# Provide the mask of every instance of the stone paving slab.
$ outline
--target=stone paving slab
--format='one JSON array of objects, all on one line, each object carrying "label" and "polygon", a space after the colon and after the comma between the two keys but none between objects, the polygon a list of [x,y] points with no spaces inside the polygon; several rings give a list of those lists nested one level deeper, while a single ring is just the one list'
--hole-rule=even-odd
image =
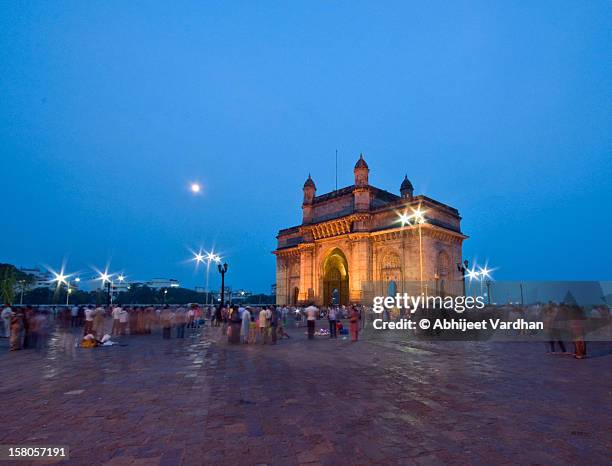
[{"label": "stone paving slab", "polygon": [[547,356],[543,344],[512,343],[424,342],[402,344],[321,338],[308,342],[300,330],[291,330],[292,338],[275,345],[228,345],[214,329],[207,328],[200,334],[181,340],[162,340],[159,335],[121,337],[123,346],[91,349],[73,348],[69,335],[57,333],[46,351],[0,352],[2,424],[0,430],[0,444],[69,444],[71,458],[61,464],[155,465],[348,464],[609,464],[612,450],[612,345],[603,342],[591,346],[592,358],[580,361],[566,356]]}]

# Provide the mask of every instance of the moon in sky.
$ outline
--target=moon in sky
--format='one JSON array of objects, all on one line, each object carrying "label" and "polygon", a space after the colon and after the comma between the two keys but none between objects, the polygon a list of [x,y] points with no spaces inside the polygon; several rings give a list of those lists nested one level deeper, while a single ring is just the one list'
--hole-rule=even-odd
[{"label": "moon in sky", "polygon": [[199,183],[192,183],[190,187],[191,191],[195,194],[199,193],[201,191],[201,187]]}]

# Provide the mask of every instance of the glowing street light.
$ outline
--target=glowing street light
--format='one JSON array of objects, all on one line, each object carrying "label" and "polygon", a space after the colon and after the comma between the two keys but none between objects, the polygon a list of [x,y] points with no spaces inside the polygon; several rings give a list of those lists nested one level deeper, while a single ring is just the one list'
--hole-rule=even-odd
[{"label": "glowing street light", "polygon": [[201,191],[201,186],[199,183],[195,182],[190,185],[190,189],[193,194],[199,194]]},{"label": "glowing street light", "polygon": [[489,269],[487,265],[485,265],[484,268],[480,266],[479,276],[480,274],[481,288],[481,296],[482,294],[482,284],[484,280],[484,282],[487,288],[487,298],[489,305],[491,302],[490,289],[490,285],[492,281],[491,273],[494,269]]},{"label": "glowing street light", "polygon": [[490,272],[493,270],[488,269],[488,268],[485,264],[485,267],[479,267],[479,275],[481,276],[481,280],[482,279],[490,278]]},{"label": "glowing street light", "polygon": [[124,282],[125,280],[125,276],[122,274],[121,273],[118,277],[118,281],[120,282]]},{"label": "glowing street light", "polygon": [[470,283],[473,280],[477,280],[479,277],[480,272],[476,271],[476,266],[474,265],[470,270],[469,267],[466,271],[466,275],[465,277],[469,279]]},{"label": "glowing street light", "polygon": [[64,274],[62,270],[60,273],[53,272],[54,274],[54,278],[50,281],[58,283],[57,284],[58,289],[62,284],[67,284],[67,279],[69,276]]},{"label": "glowing street light", "polygon": [[107,306],[111,306],[112,296],[111,290],[112,282],[112,274],[109,274],[107,270],[103,271],[105,272],[99,272],[99,276],[98,278],[101,282],[102,288],[106,283],[107,293]]}]

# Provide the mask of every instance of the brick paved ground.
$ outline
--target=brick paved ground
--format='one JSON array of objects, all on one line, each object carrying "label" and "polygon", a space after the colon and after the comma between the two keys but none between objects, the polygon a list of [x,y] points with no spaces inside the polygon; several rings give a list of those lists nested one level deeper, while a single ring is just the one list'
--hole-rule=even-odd
[{"label": "brick paved ground", "polygon": [[442,463],[477,464],[605,464],[612,454],[612,378],[612,345],[591,345],[592,358],[583,361],[545,354],[543,344],[417,343],[406,345],[325,339],[306,341],[300,330],[277,346],[230,346],[218,339],[214,329],[206,329],[201,337],[164,341],[157,335],[124,337],[125,346],[85,350],[73,348],[69,339],[57,334],[49,350],[8,353],[5,340],[0,343],[0,397],[1,413],[0,444],[68,444],[71,451],[70,464],[146,465],[253,464],[438,464]]}]

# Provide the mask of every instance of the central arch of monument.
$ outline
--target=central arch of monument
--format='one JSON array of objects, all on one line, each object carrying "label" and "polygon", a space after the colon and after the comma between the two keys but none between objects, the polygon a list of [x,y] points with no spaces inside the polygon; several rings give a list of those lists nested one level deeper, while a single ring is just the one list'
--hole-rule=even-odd
[{"label": "central arch of monument", "polygon": [[322,265],[322,277],[323,303],[326,305],[334,304],[343,305],[349,304],[349,275],[348,260],[342,251],[335,247],[325,258]]}]

